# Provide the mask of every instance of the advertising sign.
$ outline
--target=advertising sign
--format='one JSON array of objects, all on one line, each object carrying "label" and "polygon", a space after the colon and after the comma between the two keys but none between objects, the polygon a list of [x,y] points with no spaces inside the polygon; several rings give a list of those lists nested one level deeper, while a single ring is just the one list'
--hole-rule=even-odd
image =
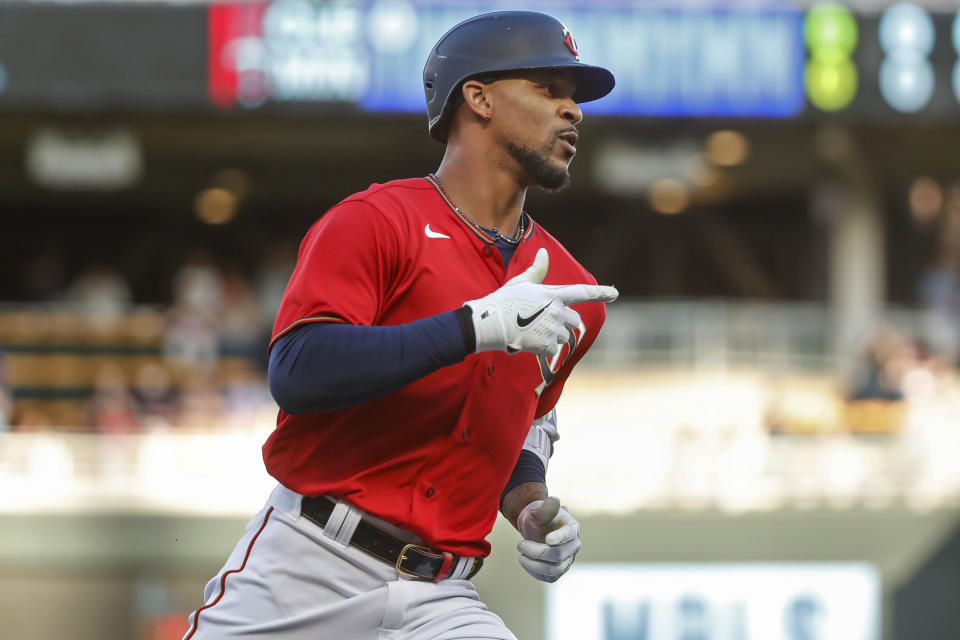
[{"label": "advertising sign", "polygon": [[876,569],[868,565],[853,563],[808,564],[750,564],[575,564],[569,573],[547,590],[547,640],[798,640],[879,640],[880,582]]},{"label": "advertising sign", "polygon": [[[237,2],[212,4],[209,9],[209,93],[214,103],[223,108],[239,104],[254,108],[264,102],[351,102],[373,111],[423,112],[424,101],[421,72],[430,49],[446,30],[468,17],[500,8],[487,3],[428,4],[397,0],[377,0],[373,2],[316,2],[309,0],[275,0],[271,2]],[[630,115],[792,117],[804,108],[803,70],[805,59],[802,12],[791,4],[769,8],[703,7],[680,9],[629,4],[618,5],[550,3],[542,7],[528,4],[526,8],[540,8],[561,20],[573,33],[584,61],[610,68],[617,78],[617,89],[602,101],[584,106],[590,113]]]}]

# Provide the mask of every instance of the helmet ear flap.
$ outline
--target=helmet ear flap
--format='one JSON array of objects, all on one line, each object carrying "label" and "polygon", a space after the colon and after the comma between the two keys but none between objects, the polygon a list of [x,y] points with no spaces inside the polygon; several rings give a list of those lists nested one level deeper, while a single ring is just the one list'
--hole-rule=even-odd
[{"label": "helmet ear flap", "polygon": [[430,135],[435,139],[446,144],[448,137],[450,124],[453,114],[463,102],[461,91],[462,83],[458,84],[447,98],[437,96],[434,89],[427,88],[427,84],[425,82],[425,88],[428,92],[433,90],[433,99],[444,100],[439,113],[434,120],[430,121],[428,127]]},{"label": "helmet ear flap", "polygon": [[[441,142],[446,142],[448,122],[449,119],[447,111],[446,97],[438,94],[438,86],[443,83],[438,82],[437,74],[434,73],[429,76],[424,78],[424,88],[428,112],[436,112],[435,116],[428,121],[428,132],[435,139]],[[441,103],[439,109],[436,108],[437,103]]]}]

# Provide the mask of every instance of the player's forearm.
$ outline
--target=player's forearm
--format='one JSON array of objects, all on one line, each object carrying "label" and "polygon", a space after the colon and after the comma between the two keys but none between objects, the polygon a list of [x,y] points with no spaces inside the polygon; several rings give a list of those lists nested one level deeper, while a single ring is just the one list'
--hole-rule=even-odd
[{"label": "player's forearm", "polygon": [[278,339],[271,351],[268,375],[271,392],[282,410],[291,414],[338,410],[366,402],[401,388],[443,367],[463,360],[468,352],[462,321],[457,316],[463,312],[448,312],[403,325],[387,326],[366,326],[316,323],[304,326]]},{"label": "player's forearm", "polygon": [[532,482],[545,484],[546,467],[543,461],[536,454],[524,448],[520,453],[507,483],[501,493],[500,503],[502,508],[504,497],[515,487],[523,483]]},{"label": "player's forearm", "polygon": [[503,514],[514,527],[517,527],[517,520],[520,513],[529,503],[535,500],[545,500],[548,496],[547,488],[544,484],[537,482],[525,482],[514,487],[507,492],[502,499],[501,510]]}]

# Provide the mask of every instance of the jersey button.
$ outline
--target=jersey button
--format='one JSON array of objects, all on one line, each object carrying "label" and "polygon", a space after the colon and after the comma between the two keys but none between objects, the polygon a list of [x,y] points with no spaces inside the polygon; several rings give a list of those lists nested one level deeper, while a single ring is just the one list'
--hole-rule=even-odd
[{"label": "jersey button", "polygon": [[470,437],[470,433],[469,429],[464,429],[464,430],[461,435],[462,440],[466,440]]},{"label": "jersey button", "polygon": [[483,255],[488,257],[492,255],[493,251],[491,247],[488,245],[484,247],[482,251]]},{"label": "jersey button", "polygon": [[487,368],[488,375],[493,375],[495,368],[494,364],[489,364]]},{"label": "jersey button", "polygon": [[427,489],[426,493],[426,497],[429,498],[433,497],[434,493],[435,493],[434,488],[431,487]]}]

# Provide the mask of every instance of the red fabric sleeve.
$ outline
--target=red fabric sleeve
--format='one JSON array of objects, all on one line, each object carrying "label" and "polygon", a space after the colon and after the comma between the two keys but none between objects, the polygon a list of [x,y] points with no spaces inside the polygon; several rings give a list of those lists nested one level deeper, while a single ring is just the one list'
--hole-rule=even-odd
[{"label": "red fabric sleeve", "polygon": [[301,244],[296,266],[284,293],[272,333],[271,346],[279,337],[306,322],[337,322],[369,326],[376,322],[387,292],[396,275],[400,247],[399,234],[384,214],[366,201],[347,201],[334,206],[310,228]]},{"label": "red fabric sleeve", "polygon": [[564,375],[564,370],[562,369],[551,384],[547,386],[541,394],[535,414],[535,418],[539,418],[543,416],[553,409],[557,403],[559,399],[568,374]]}]

